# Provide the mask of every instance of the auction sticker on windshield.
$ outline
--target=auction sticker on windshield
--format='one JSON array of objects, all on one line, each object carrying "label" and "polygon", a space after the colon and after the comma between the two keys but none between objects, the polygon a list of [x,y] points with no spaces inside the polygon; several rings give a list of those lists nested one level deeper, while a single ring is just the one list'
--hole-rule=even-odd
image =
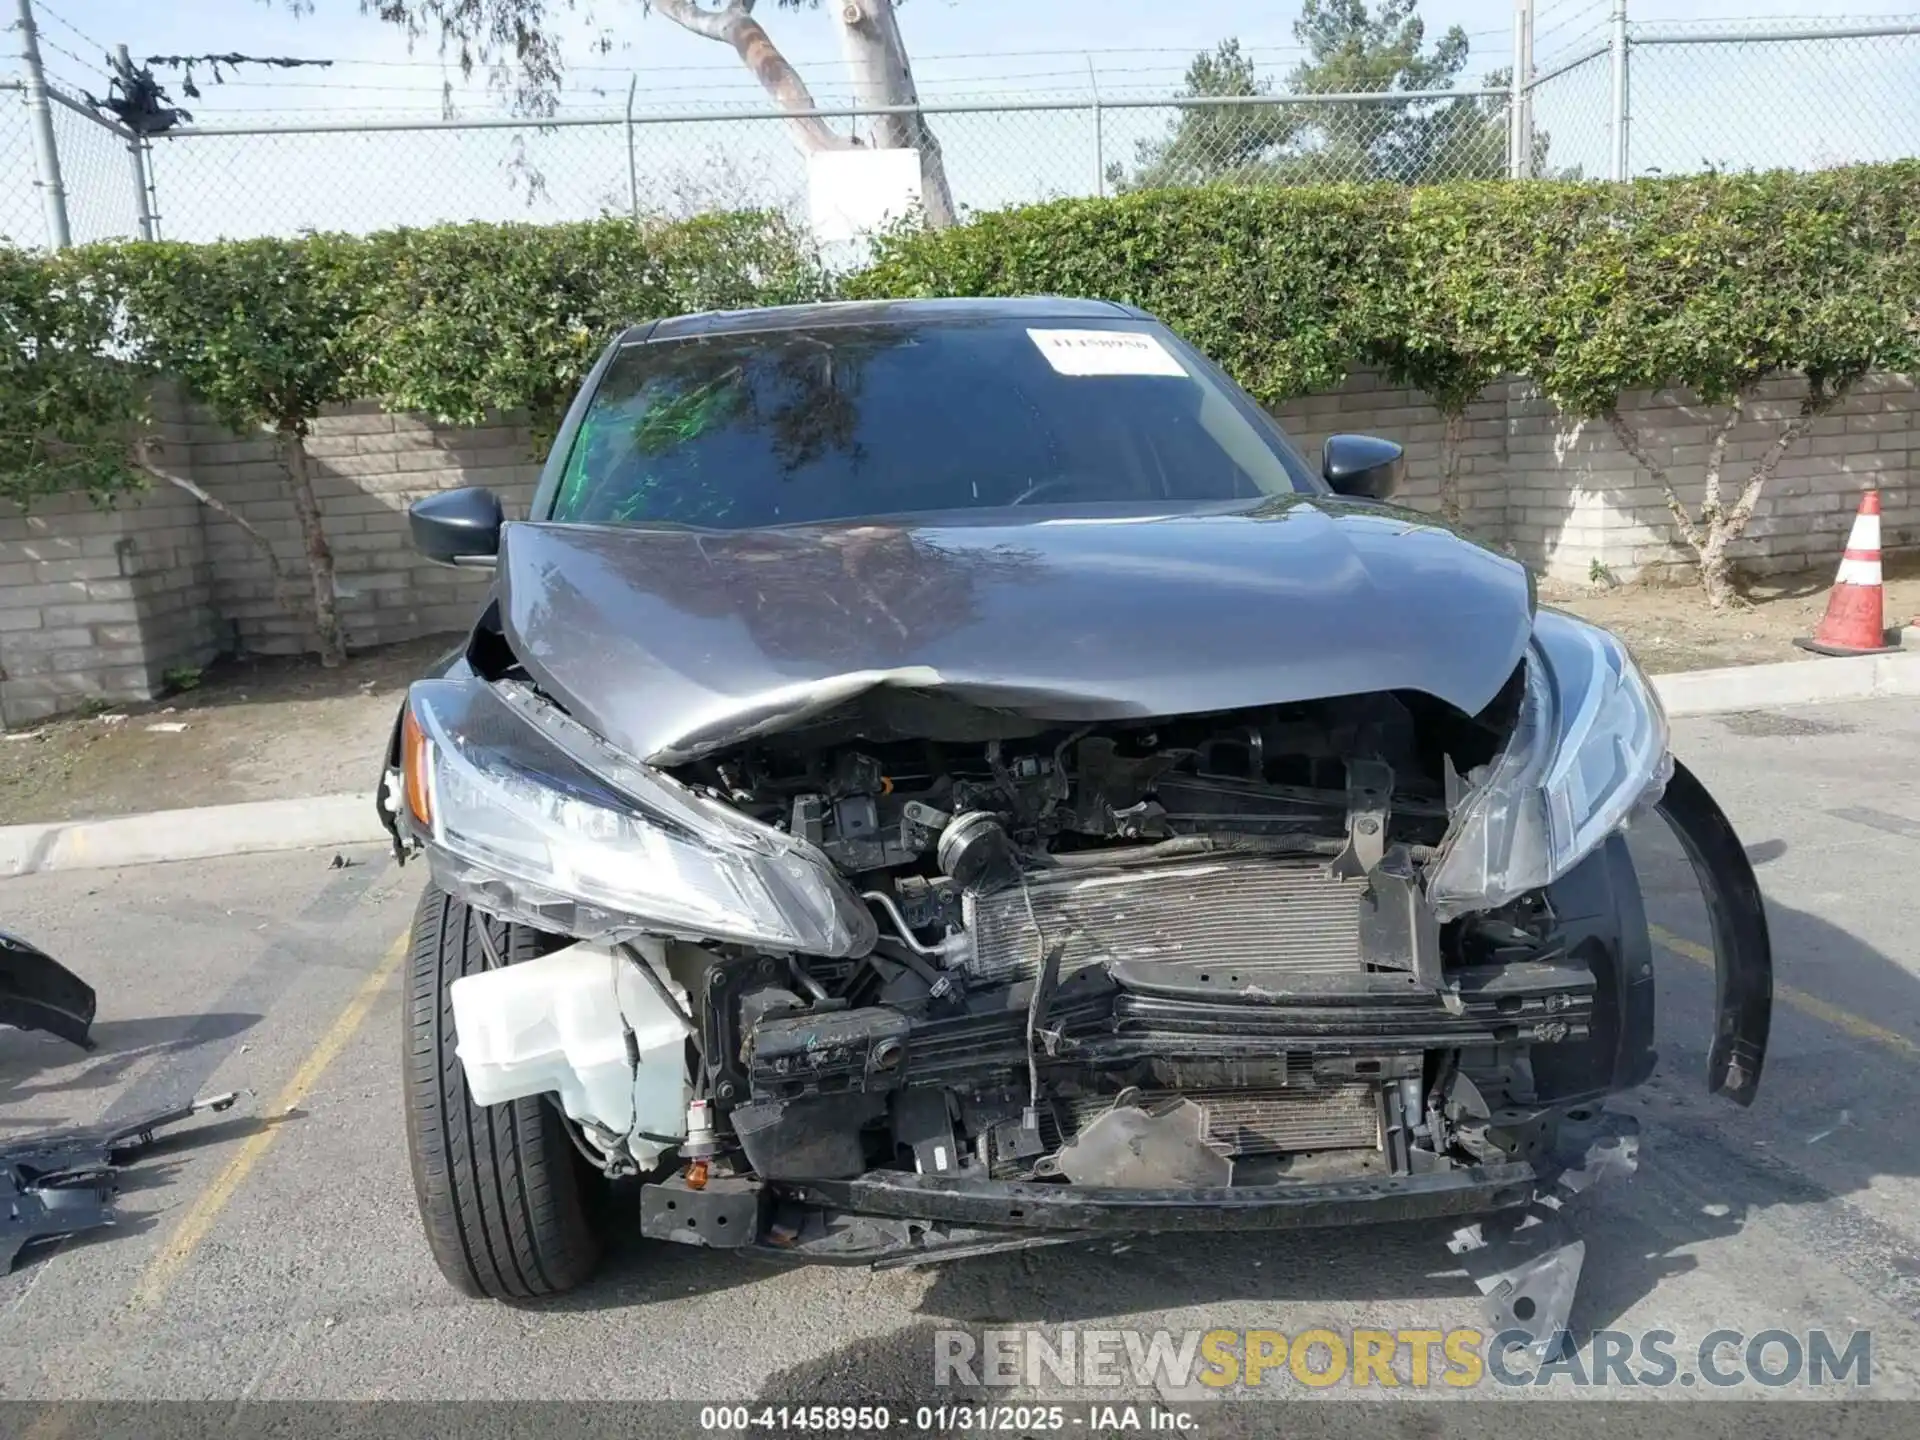
[{"label": "auction sticker on windshield", "polygon": [[1125,331],[1030,328],[1027,332],[1055,372],[1075,376],[1112,376],[1141,375],[1183,377],[1187,374],[1179,360],[1153,334]]}]

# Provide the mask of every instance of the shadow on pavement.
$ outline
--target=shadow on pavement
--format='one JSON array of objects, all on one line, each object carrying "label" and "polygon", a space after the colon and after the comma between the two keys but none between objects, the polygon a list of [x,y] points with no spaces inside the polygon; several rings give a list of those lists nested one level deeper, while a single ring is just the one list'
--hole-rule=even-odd
[{"label": "shadow on pavement", "polygon": [[[234,1039],[264,1018],[256,1013],[212,1012],[203,1014],[98,1021],[91,1030],[96,1049],[87,1053],[40,1033],[0,1029],[0,1098],[9,1100],[117,1087],[128,1071],[139,1065]],[[15,1128],[14,1117],[8,1116],[7,1129]]]}]

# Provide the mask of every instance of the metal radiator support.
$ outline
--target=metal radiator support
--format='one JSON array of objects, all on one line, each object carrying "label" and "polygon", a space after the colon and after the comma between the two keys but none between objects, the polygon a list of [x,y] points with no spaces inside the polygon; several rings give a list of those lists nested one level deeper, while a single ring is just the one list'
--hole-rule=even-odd
[{"label": "metal radiator support", "polygon": [[1238,965],[1270,968],[1277,963],[1300,975],[1343,975],[1361,972],[1361,904],[1367,880],[1334,876],[1324,861],[1258,858],[1197,860],[1103,872],[1030,876],[1025,895],[1017,888],[983,896],[968,892],[963,901],[963,921],[972,946],[962,962],[970,978],[985,985],[1028,978],[1040,957],[1041,940],[1062,946],[1061,977],[1098,963],[1207,959],[1228,974]]}]

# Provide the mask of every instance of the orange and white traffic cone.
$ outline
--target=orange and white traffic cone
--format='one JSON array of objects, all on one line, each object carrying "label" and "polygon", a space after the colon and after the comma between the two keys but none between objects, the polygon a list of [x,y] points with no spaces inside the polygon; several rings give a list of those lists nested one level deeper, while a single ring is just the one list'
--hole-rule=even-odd
[{"label": "orange and white traffic cone", "polygon": [[1880,530],[1881,501],[1877,490],[1868,490],[1862,497],[1840,564],[1824,617],[1812,638],[1795,639],[1795,645],[1820,655],[1843,656],[1885,653],[1900,649],[1899,643],[1888,644],[1884,624]]}]

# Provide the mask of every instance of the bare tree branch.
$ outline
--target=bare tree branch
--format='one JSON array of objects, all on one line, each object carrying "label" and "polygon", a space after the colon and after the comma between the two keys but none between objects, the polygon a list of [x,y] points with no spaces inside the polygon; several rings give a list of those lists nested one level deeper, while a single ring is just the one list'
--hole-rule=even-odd
[{"label": "bare tree branch", "polygon": [[750,6],[736,2],[717,10],[706,10],[691,0],[650,0],[650,5],[675,23],[694,33],[716,41],[730,41],[726,30],[730,21],[750,14]]},{"label": "bare tree branch", "polygon": [[[896,13],[901,0],[812,0],[832,12],[849,53],[860,102],[856,108],[871,121],[871,134],[845,133],[814,113],[820,108],[806,83],[755,17],[755,0],[641,0],[641,7],[695,35],[730,46],[778,109],[796,145],[805,153],[902,148],[918,151],[924,217],[936,228],[954,223],[956,212],[939,142],[922,111]],[[410,41],[437,36],[442,55],[456,60],[464,76],[484,67],[490,88],[512,96],[514,113],[551,117],[559,104],[564,75],[559,22],[563,10],[591,14],[591,0],[360,0],[361,8],[404,30]],[[312,10],[312,0],[282,0],[298,14]],[[442,89],[442,111],[450,113],[453,93],[450,83]],[[790,8],[804,8],[806,0],[782,0]]]},{"label": "bare tree branch", "polygon": [[1721,485],[1725,453],[1732,432],[1744,416],[1743,396],[1736,394],[1727,415],[1714,435],[1710,446],[1704,480],[1701,515],[1710,526],[1718,516],[1721,493]]},{"label": "bare tree branch", "polygon": [[1744,417],[1750,390],[1737,393],[1713,437],[1706,464],[1702,502],[1698,518],[1689,514],[1677,495],[1667,471],[1652,459],[1636,430],[1611,407],[1604,414],[1622,448],[1660,484],[1667,507],[1683,540],[1698,556],[1701,581],[1710,605],[1717,610],[1736,598],[1728,546],[1745,534],[1766,484],[1773,478],[1789,449],[1807,433],[1816,419],[1830,410],[1844,394],[1852,378],[1847,375],[1834,384],[1829,376],[1809,376],[1808,388],[1797,415],[1778,430],[1745,479],[1740,494],[1730,510],[1722,505],[1724,464],[1730,436]]},{"label": "bare tree branch", "polygon": [[293,586],[293,578],[283,564],[270,539],[230,506],[187,477],[168,468],[158,460],[153,441],[143,438],[135,444],[133,457],[136,467],[149,476],[179,489],[239,528],[259,549],[268,564],[277,601],[285,612],[298,616],[304,609]]},{"label": "bare tree branch", "polygon": [[1827,412],[1845,393],[1848,385],[1844,381],[1830,388],[1818,380],[1812,380],[1798,415],[1784,427],[1762,455],[1726,522],[1728,539],[1737,539],[1742,535],[1751,519],[1762,489],[1773,476],[1788,449],[1807,433],[1815,419]]},{"label": "bare tree branch", "polygon": [[[718,10],[709,10],[692,0],[650,0],[652,8],[668,19],[695,34],[731,45],[773,100],[785,111],[812,111],[818,107],[804,81],[752,15],[748,0],[733,0]],[[830,128],[822,119],[809,114],[792,114],[787,121],[803,149],[810,151],[854,149],[854,142]]]},{"label": "bare tree branch", "polygon": [[[896,0],[840,0],[838,20],[844,56],[860,106],[881,108],[919,106],[917,90],[895,12]],[[918,108],[910,112],[877,114],[870,117],[871,143],[877,148],[909,148],[918,151],[921,160],[922,204],[926,221],[935,228],[946,228],[957,220],[940,143]]]},{"label": "bare tree branch", "polygon": [[1697,552],[1704,546],[1704,537],[1678,496],[1667,470],[1652,459],[1636,430],[1618,413],[1617,408],[1609,406],[1603,414],[1622,449],[1653,477],[1662,488],[1665,503],[1684,541]]}]

